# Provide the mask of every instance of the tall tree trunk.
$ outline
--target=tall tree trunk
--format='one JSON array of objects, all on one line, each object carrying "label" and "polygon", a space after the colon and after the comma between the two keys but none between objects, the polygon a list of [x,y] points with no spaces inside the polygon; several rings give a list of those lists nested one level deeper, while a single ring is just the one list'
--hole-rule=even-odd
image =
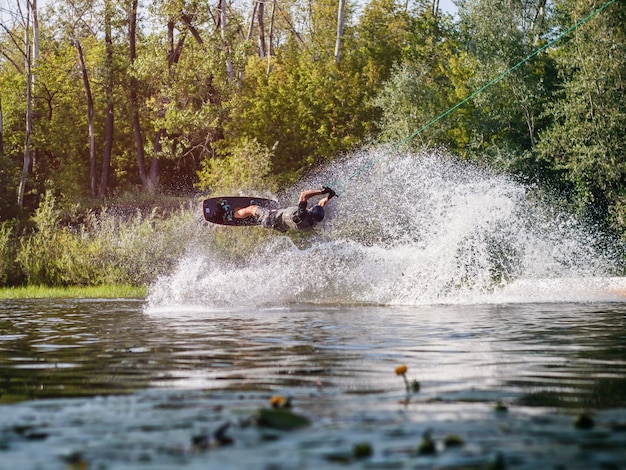
[{"label": "tall tree trunk", "polygon": [[262,60],[266,55],[266,48],[265,31],[264,20],[265,0],[261,0],[258,4],[257,14],[258,32],[258,40],[259,56]]},{"label": "tall tree trunk", "polygon": [[38,17],[37,0],[30,0],[32,7],[33,31],[33,64],[37,65],[39,58],[39,24]]},{"label": "tall tree trunk", "polygon": [[220,15],[221,35],[223,43],[224,48],[226,53],[226,67],[229,80],[232,83],[234,79],[234,71],[232,62],[231,57],[230,47],[227,40],[227,21],[226,8],[227,4],[226,0],[220,0]]},{"label": "tall tree trunk", "polygon": [[[131,108],[133,129],[139,175],[144,188],[150,192],[152,192],[146,170],[144,145],[139,116],[138,93],[139,84],[136,77],[131,76],[129,83],[130,104]],[[129,12],[129,50],[131,66],[135,63],[137,57],[136,52],[136,37],[137,15],[138,0],[132,0]]]},{"label": "tall tree trunk", "polygon": [[3,119],[2,108],[2,104],[1,95],[0,97],[0,155],[1,157],[4,153],[3,144]]},{"label": "tall tree trunk", "polygon": [[106,104],[105,133],[101,175],[98,196],[102,198],[106,196],[109,175],[114,134],[114,108],[113,85],[113,63],[111,21],[112,9],[111,0],[105,0],[105,40],[106,60],[105,83]]},{"label": "tall tree trunk", "polygon": [[[254,29],[254,25],[257,14],[257,12],[260,3],[259,0],[253,0],[253,10],[251,16],[250,23],[247,34],[246,39],[248,42],[252,39]],[[242,84],[244,73],[243,68],[239,73],[238,80],[239,78],[239,86],[243,85]]]},{"label": "tall tree trunk", "polygon": [[250,24],[248,30],[247,36],[246,38],[247,40],[251,40],[254,28],[254,24],[256,16],[257,9],[259,4],[258,0],[253,0],[253,10],[251,16]]},{"label": "tall tree trunk", "polygon": [[273,0],[272,5],[272,13],[270,19],[269,38],[268,36],[269,46],[269,55],[272,56],[274,55],[273,40],[274,33],[274,29],[276,6],[276,1],[278,0]]},{"label": "tall tree trunk", "polygon": [[537,5],[533,17],[530,27],[534,34],[534,44],[539,44],[541,37],[542,32],[544,29],[544,24],[546,16],[546,0],[540,0]]},{"label": "tall tree trunk", "polygon": [[432,12],[433,16],[437,17],[439,10],[439,0],[432,0]]},{"label": "tall tree trunk", "polygon": [[153,187],[157,188],[159,183],[158,177],[159,161],[158,156],[162,153],[161,137],[166,134],[166,130],[162,128],[157,131],[157,132],[154,138],[153,145],[154,156],[151,161],[149,178]]},{"label": "tall tree trunk", "polygon": [[[32,67],[35,71],[31,75],[31,89],[33,94],[37,86],[36,79],[37,81],[37,68],[39,61],[39,26],[38,13],[37,0],[29,0],[31,1],[33,29],[32,30],[33,35],[32,40],[33,49],[32,52],[33,55],[32,60]],[[37,164],[38,149],[35,147],[32,152],[32,159],[31,168],[34,170]],[[32,123],[31,125],[31,133],[32,131]]]},{"label": "tall tree trunk", "polygon": [[337,32],[335,49],[334,56],[335,63],[338,64],[340,61],[340,55],[341,43],[344,25],[344,20],[345,0],[339,0],[339,7],[337,19]]},{"label": "tall tree trunk", "polygon": [[31,102],[32,100],[32,68],[30,38],[30,2],[27,1],[27,12],[25,20],[25,59],[26,81],[26,104],[25,143],[23,160],[23,164],[18,191],[18,197],[17,201],[18,207],[22,208],[23,206],[26,184],[31,162],[30,148],[31,144],[32,118]]},{"label": "tall tree trunk", "polygon": [[[175,45],[175,28],[176,24],[175,20],[171,18],[167,24],[168,49],[167,54],[168,80],[173,80],[173,66],[178,63],[181,55],[185,40],[186,34],[181,34]],[[159,128],[152,143],[153,149],[153,156],[151,160],[148,177],[151,187],[156,191],[159,186],[159,170],[160,164],[159,157],[162,152],[161,138],[167,135],[167,130],[164,128]],[[193,26],[189,17],[183,17],[182,22],[192,34],[198,43],[202,44],[201,36]],[[161,99],[158,113],[160,117],[164,117],[166,112],[165,105],[165,99]]]},{"label": "tall tree trunk", "polygon": [[181,16],[181,20],[183,23],[191,33],[194,38],[198,44],[203,44],[203,40],[199,32],[193,25],[191,22],[191,18],[186,14],[182,13]]},{"label": "tall tree trunk", "polygon": [[86,96],[87,111],[88,117],[89,151],[90,159],[90,192],[92,197],[95,197],[97,193],[97,180],[96,157],[94,122],[94,104],[87,70],[84,58],[83,50],[79,39],[74,39],[74,45],[76,49]]},{"label": "tall tree trunk", "polygon": [[270,58],[274,55],[273,42],[274,26],[274,22],[276,7],[276,1],[278,0],[273,0],[272,5],[272,11],[270,19],[269,35],[268,40],[269,44],[269,53],[267,57],[268,58],[267,63],[267,75],[269,75],[270,71],[271,62]]}]

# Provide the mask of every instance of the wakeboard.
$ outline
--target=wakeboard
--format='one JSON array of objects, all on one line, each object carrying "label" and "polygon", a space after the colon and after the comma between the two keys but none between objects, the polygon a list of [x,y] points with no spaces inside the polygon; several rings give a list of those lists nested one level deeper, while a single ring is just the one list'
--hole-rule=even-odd
[{"label": "wakeboard", "polygon": [[216,197],[203,200],[203,214],[206,221],[216,224],[234,226],[249,226],[258,225],[258,220],[254,217],[250,217],[242,219],[235,218],[233,214],[236,209],[246,207],[251,205],[255,205],[271,209],[278,209],[278,202],[269,199],[253,197],[228,196],[224,197]]}]

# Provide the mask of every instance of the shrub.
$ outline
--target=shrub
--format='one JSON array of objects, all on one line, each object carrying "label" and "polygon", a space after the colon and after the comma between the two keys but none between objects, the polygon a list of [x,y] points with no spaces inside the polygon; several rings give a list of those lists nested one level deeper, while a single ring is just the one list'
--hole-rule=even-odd
[{"label": "shrub", "polygon": [[127,284],[135,286],[146,286],[173,267],[184,253],[189,241],[203,233],[199,228],[199,212],[182,206],[177,211],[166,216],[157,208],[145,216],[139,211],[129,216],[109,214],[106,210],[98,214],[91,212],[81,215],[80,220],[63,221],[55,199],[51,194],[46,194],[32,219],[35,226],[33,233],[23,236],[17,259],[29,285],[64,286],[74,285],[91,286],[109,284]]},{"label": "shrub", "polygon": [[244,138],[243,142],[231,149],[219,151],[219,157],[204,160],[199,175],[198,187],[202,189],[209,189],[213,192],[223,192],[249,190],[268,187],[271,168],[272,152],[255,139],[249,140]]},{"label": "shrub", "polygon": [[0,225],[0,286],[4,286],[7,285],[7,281],[11,278],[11,273],[15,270],[14,255],[14,250],[13,227],[7,220]]}]

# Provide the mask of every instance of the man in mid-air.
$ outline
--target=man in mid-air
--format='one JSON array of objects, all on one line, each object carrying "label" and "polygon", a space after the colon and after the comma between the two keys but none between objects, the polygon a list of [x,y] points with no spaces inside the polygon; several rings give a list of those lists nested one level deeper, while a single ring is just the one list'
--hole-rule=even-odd
[{"label": "man in mid-air", "polygon": [[[336,193],[327,186],[320,190],[313,189],[304,191],[300,194],[298,205],[280,209],[273,210],[255,205],[251,205],[243,208],[236,208],[233,213],[234,218],[241,219],[252,217],[257,218],[258,224],[266,228],[271,228],[281,232],[286,232],[291,229],[301,231],[312,230],[316,224],[320,222],[324,219],[325,213],[324,207],[332,197],[336,196]],[[309,209],[308,204],[309,199],[326,193],[326,197],[322,199],[315,205]]]}]

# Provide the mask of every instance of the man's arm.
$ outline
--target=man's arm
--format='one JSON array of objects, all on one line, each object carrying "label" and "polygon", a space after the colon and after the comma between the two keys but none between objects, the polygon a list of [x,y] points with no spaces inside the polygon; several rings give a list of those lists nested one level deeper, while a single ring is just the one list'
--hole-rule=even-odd
[{"label": "man's arm", "polygon": [[311,198],[322,194],[326,194],[322,190],[310,189],[312,190],[308,190],[301,192],[299,199],[299,202],[306,202]]},{"label": "man's arm", "polygon": [[321,199],[318,203],[319,206],[324,207],[328,202],[330,198],[330,196],[326,196],[325,198]]},{"label": "man's arm", "polygon": [[327,194],[326,198],[322,199],[318,204],[322,207],[333,197],[337,195],[333,190],[328,187],[325,187],[320,190],[313,189],[304,191],[300,194],[299,203],[306,202],[311,198],[323,194]]}]

